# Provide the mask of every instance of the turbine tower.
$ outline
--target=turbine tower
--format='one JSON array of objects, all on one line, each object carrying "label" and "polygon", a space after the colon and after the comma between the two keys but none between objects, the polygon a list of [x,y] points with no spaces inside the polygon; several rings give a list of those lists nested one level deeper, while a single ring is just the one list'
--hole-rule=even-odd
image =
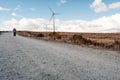
[{"label": "turbine tower", "polygon": [[50,21],[53,20],[53,34],[55,34],[55,29],[56,31],[55,26],[55,15],[58,15],[58,13],[56,13],[49,7],[50,10],[52,14],[50,20]]},{"label": "turbine tower", "polygon": [[47,24],[45,24],[46,31],[47,33]]}]

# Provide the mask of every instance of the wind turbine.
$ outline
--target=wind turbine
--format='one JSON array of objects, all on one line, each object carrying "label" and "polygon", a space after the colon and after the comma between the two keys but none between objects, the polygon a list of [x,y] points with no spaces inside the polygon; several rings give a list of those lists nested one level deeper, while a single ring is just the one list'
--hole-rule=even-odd
[{"label": "wind turbine", "polygon": [[53,36],[55,33],[55,29],[56,31],[55,26],[55,15],[59,15],[60,14],[56,13],[49,7],[50,10],[52,14],[50,20],[50,21],[53,20]]},{"label": "wind turbine", "polygon": [[43,24],[45,25],[46,33],[47,31],[47,24]]}]

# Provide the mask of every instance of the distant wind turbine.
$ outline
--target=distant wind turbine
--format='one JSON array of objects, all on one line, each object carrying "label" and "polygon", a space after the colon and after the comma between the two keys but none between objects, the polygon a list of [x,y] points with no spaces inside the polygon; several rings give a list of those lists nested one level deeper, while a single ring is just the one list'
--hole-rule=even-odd
[{"label": "distant wind turbine", "polygon": [[55,29],[56,31],[55,26],[55,15],[59,15],[60,14],[56,13],[49,7],[50,10],[52,14],[50,20],[50,21],[53,20],[53,34],[55,34]]},{"label": "distant wind turbine", "polygon": [[46,31],[47,33],[47,24],[45,24]]}]

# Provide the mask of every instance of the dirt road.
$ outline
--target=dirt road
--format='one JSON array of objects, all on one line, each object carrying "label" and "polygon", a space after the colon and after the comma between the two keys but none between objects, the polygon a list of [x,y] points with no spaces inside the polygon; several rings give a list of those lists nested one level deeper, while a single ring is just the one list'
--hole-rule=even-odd
[{"label": "dirt road", "polygon": [[83,48],[79,46],[53,42],[37,40],[29,38],[22,37],[17,35],[18,36],[14,37],[13,38],[12,33],[2,33],[4,34],[0,35],[0,80],[120,80],[120,54],[117,52],[108,51],[93,49],[87,48]]}]

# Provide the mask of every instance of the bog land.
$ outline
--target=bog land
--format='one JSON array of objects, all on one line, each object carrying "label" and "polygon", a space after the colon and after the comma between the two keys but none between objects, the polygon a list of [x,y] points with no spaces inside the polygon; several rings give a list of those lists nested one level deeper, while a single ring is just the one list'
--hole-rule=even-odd
[{"label": "bog land", "polygon": [[36,38],[39,39],[45,40],[50,41],[48,40],[53,41],[62,42],[66,43],[79,45],[84,47],[88,47],[102,49],[111,50],[115,50],[120,51],[120,33],[82,33],[66,32],[58,32],[54,33],[50,32],[39,32],[23,31],[18,31],[18,34],[23,36]]}]

